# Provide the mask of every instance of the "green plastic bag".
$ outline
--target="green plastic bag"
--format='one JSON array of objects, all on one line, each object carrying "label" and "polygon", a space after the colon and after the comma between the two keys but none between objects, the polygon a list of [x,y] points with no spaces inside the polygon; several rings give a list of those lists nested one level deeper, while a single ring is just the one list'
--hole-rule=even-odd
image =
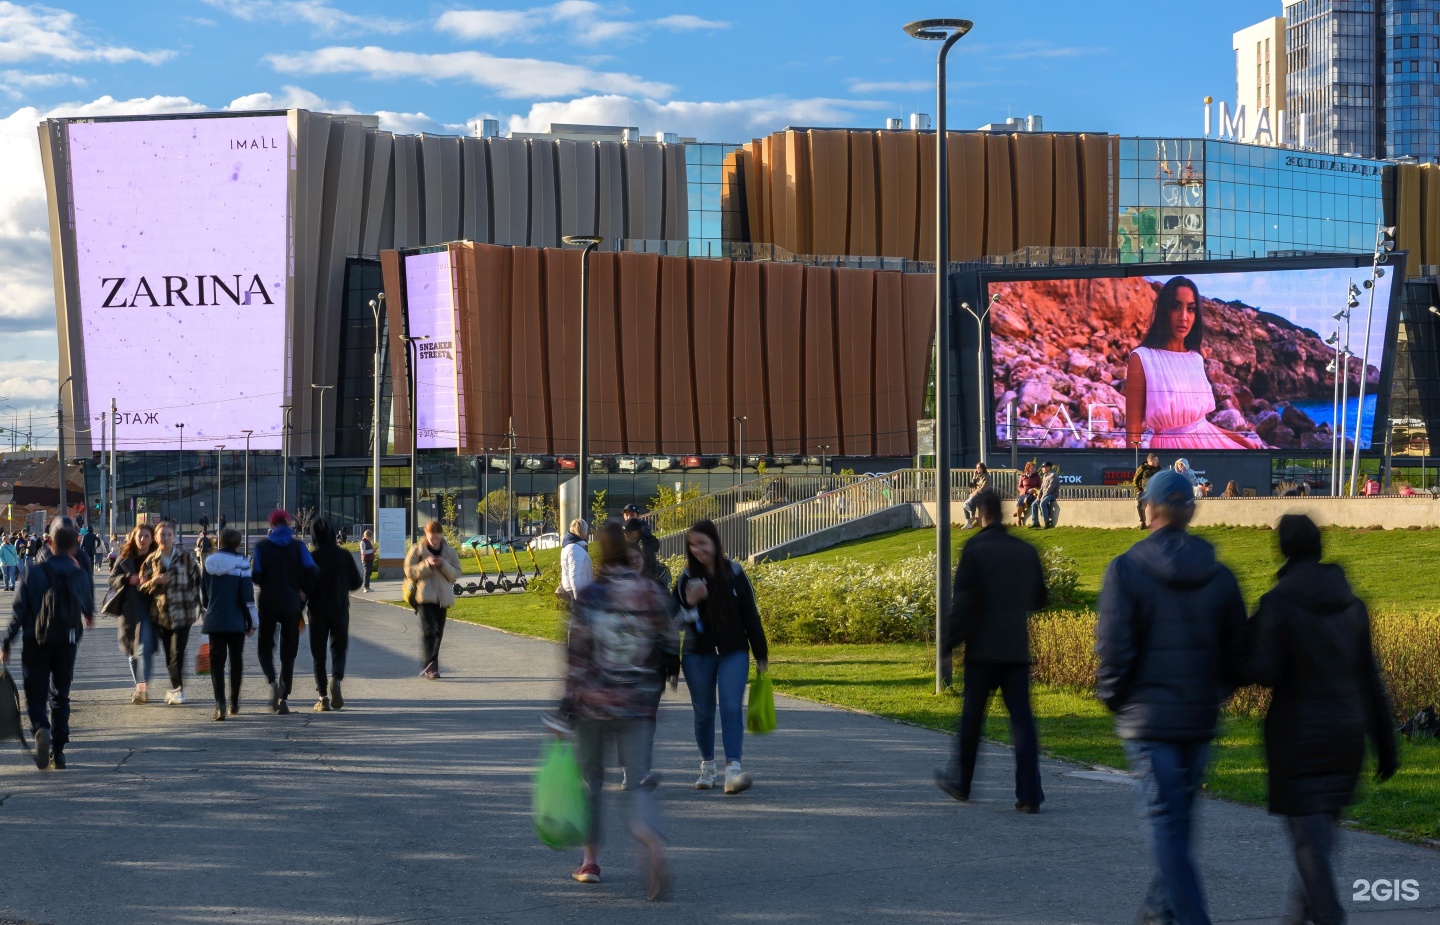
[{"label": "green plastic bag", "polygon": [[768,674],[760,675],[751,683],[747,713],[747,730],[754,734],[768,734],[776,729],[776,717],[772,682]]},{"label": "green plastic bag", "polygon": [[574,748],[569,741],[554,740],[546,744],[535,778],[532,800],[532,821],[536,833],[544,844],[557,850],[583,845],[588,834],[589,815],[587,790],[574,755]]}]

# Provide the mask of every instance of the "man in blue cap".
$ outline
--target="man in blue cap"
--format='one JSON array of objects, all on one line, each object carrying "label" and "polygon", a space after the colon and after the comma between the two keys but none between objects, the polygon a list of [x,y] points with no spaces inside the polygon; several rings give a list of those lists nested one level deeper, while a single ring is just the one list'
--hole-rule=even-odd
[{"label": "man in blue cap", "polygon": [[1220,705],[1240,682],[1245,660],[1246,607],[1233,573],[1217,561],[1210,543],[1186,532],[1195,512],[1194,488],[1186,477],[1170,469],[1153,474],[1142,496],[1150,522],[1150,534],[1110,563],[1102,588],[1097,626],[1098,696],[1115,715],[1115,725],[1135,774],[1145,830],[1158,868],[1140,914],[1140,922],[1211,925],[1191,841],[1193,811],[1204,779],[1211,742],[1217,733]]}]

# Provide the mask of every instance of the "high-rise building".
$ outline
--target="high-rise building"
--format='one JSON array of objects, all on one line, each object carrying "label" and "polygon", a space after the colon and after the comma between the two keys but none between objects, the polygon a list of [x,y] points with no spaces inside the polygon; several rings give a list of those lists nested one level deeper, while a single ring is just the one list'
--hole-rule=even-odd
[{"label": "high-rise building", "polygon": [[1286,20],[1282,17],[1271,17],[1235,33],[1232,42],[1236,66],[1236,105],[1257,118],[1260,110],[1269,110],[1272,127],[1278,110],[1284,109],[1286,104]]},{"label": "high-rise building", "polygon": [[[1287,135],[1297,138],[1300,117],[1306,118],[1309,148],[1331,154],[1440,161],[1440,4],[1440,0],[1284,0],[1285,31]],[[1242,102],[1247,82],[1241,74]]]}]

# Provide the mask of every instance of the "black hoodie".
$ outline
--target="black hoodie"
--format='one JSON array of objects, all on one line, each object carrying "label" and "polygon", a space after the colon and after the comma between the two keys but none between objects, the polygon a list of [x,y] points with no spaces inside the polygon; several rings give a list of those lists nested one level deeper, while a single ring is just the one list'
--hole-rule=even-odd
[{"label": "black hoodie", "polygon": [[1161,528],[1112,561],[1103,584],[1097,628],[1098,696],[1115,714],[1116,732],[1121,738],[1178,742],[1208,740],[1216,736],[1219,707],[1240,681],[1244,667],[1246,609],[1236,579],[1229,569],[1217,561],[1211,544],[1178,528]]},{"label": "black hoodie", "polygon": [[1340,566],[1302,559],[1285,565],[1274,588],[1262,598],[1252,627],[1256,641],[1249,665],[1251,681],[1273,688],[1273,699],[1264,723],[1269,779],[1269,810],[1295,816],[1338,812],[1351,801],[1364,760],[1367,734],[1377,745],[1380,771],[1388,776],[1397,766],[1393,721],[1372,646],[1370,624],[1364,603],[1355,597]]}]

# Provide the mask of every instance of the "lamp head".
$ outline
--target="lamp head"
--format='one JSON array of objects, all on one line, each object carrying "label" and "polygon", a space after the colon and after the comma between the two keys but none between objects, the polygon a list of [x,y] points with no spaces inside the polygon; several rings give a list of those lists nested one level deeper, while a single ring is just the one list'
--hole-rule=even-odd
[{"label": "lamp head", "polygon": [[1431,305],[1433,306],[1429,306],[1429,312],[1438,316],[1440,316],[1440,307],[1435,306]]},{"label": "lamp head", "polygon": [[903,30],[913,38],[924,40],[945,40],[953,37],[961,37],[968,33],[973,27],[973,22],[961,19],[940,18],[914,21],[905,25]]},{"label": "lamp head", "polygon": [[1348,317],[1348,309],[1342,309],[1333,314],[1332,315],[1332,319],[1338,321],[1343,320]]},{"label": "lamp head", "polygon": [[1333,346],[1337,344],[1339,339],[1338,331],[1331,334],[1324,342],[1328,345]]},{"label": "lamp head", "polygon": [[572,246],[591,247],[596,247],[603,243],[603,237],[596,235],[568,235],[561,238],[564,244]]}]

